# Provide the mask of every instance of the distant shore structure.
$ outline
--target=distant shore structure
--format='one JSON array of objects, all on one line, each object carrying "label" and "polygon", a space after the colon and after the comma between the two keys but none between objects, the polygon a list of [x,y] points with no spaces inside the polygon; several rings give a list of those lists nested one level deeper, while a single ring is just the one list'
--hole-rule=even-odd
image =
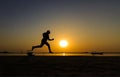
[{"label": "distant shore structure", "polygon": [[90,53],[93,55],[97,55],[95,54],[102,55],[103,55],[103,52],[100,52],[94,51]]}]

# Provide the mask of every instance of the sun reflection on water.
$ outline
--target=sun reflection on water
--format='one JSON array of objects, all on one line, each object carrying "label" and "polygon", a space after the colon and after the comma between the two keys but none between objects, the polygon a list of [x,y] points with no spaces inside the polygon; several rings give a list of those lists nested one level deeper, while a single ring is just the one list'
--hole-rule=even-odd
[{"label": "sun reflection on water", "polygon": [[61,54],[64,56],[67,54],[63,53]]}]

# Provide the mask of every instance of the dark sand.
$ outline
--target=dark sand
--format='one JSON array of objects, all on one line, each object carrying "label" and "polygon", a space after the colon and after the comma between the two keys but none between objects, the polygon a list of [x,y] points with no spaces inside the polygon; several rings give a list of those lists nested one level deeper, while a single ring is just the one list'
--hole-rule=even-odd
[{"label": "dark sand", "polygon": [[115,56],[110,57],[100,56],[0,56],[0,77],[120,77],[120,57]]}]

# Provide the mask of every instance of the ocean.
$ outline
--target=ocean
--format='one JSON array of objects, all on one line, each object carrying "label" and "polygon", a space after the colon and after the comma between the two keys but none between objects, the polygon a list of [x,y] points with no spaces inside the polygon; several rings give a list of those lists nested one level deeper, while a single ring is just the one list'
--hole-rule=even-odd
[{"label": "ocean", "polygon": [[[105,52],[102,54],[98,54],[100,53],[93,54],[89,52],[56,52],[52,53],[44,52],[33,52],[33,54],[31,55],[38,56],[120,56],[120,52]],[[14,53],[0,53],[0,56],[28,56],[28,54],[26,53],[20,53],[16,52]]]}]

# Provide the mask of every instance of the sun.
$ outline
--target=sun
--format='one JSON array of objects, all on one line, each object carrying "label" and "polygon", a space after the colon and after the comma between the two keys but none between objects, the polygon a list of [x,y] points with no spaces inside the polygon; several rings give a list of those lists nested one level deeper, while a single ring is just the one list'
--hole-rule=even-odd
[{"label": "sun", "polygon": [[68,42],[65,40],[61,40],[59,43],[60,46],[64,48],[68,46]]}]

